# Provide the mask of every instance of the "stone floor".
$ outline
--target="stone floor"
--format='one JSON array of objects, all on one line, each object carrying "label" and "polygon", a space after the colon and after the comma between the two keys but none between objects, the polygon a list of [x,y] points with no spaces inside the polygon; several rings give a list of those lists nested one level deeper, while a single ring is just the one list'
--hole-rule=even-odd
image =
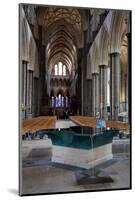
[{"label": "stone floor", "polygon": [[[85,170],[80,168],[51,162],[52,161],[47,159],[41,160],[36,160],[30,161],[25,160],[23,161],[22,176],[22,192],[23,194],[48,193],[67,192],[78,191],[87,191],[100,190],[125,188],[129,188],[130,186],[130,161],[129,150],[125,152],[125,146],[123,152],[123,148],[122,143],[119,149],[118,147],[119,143],[120,142],[115,142],[115,144],[113,148],[113,152],[114,154],[113,159],[101,164],[98,166],[96,166],[97,169],[101,169],[108,173],[113,180],[113,182],[106,183],[90,184],[78,184],[77,182],[77,178],[76,173]],[[56,124],[57,128],[67,128],[70,126],[76,125],[72,122],[67,120],[65,121],[58,120]],[[127,147],[128,149],[129,147],[129,143]],[[122,148],[122,152],[121,154],[121,150]]]},{"label": "stone floor", "polygon": [[27,166],[23,167],[23,189],[22,187],[23,194],[45,193],[60,192],[76,191],[99,190],[113,189],[124,188],[129,188],[130,186],[130,162],[128,158],[115,159],[114,157],[114,159],[109,162],[111,163],[104,163],[104,165],[100,165],[99,168],[101,168],[108,172],[111,177],[114,181],[115,182],[108,183],[88,184],[80,185],[82,184],[77,185],[76,174],[75,176],[76,171],[80,171],[81,169],[74,168],[65,166],[62,165],[49,162],[45,163],[43,161],[40,165],[38,162],[37,166],[35,162],[34,166]]}]

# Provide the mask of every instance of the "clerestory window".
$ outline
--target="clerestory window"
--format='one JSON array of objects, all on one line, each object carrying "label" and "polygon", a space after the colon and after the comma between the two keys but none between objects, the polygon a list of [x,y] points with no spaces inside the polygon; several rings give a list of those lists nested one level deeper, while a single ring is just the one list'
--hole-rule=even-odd
[{"label": "clerestory window", "polygon": [[66,70],[66,65],[62,65],[64,64],[62,62],[58,62],[58,64],[55,64],[54,69],[54,75],[58,76],[56,75],[62,76],[66,76],[67,75]]}]

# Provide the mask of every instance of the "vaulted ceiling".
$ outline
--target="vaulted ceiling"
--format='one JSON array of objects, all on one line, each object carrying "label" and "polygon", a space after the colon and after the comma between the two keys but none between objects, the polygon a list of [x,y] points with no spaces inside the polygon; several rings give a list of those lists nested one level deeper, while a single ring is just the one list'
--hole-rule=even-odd
[{"label": "vaulted ceiling", "polygon": [[42,19],[42,23],[45,31],[46,54],[47,61],[47,65],[49,68],[50,74],[52,70],[56,63],[61,62],[67,67],[70,73],[74,72],[76,57],[77,59],[77,49],[79,46],[82,40],[82,29],[81,16],[78,10],[74,8],[63,8],[52,7],[48,8],[41,8],[39,18]]}]

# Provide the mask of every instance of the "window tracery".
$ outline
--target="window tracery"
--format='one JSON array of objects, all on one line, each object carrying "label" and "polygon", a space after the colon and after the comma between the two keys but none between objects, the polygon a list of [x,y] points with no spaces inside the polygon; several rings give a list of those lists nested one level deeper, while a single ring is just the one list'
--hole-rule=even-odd
[{"label": "window tracery", "polygon": [[57,76],[57,75],[62,76],[66,76],[67,74],[66,68],[67,68],[65,64],[64,66],[62,62],[58,62],[58,64],[55,64],[54,69],[54,75]]}]

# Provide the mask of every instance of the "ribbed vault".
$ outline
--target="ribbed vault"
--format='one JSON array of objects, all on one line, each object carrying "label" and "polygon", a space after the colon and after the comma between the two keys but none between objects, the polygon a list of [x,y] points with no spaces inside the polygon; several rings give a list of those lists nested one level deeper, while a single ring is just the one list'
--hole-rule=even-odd
[{"label": "ribbed vault", "polygon": [[52,24],[61,19],[63,19],[72,25],[74,25],[76,30],[80,31],[81,25],[81,18],[78,10],[73,8],[48,8],[46,11],[44,18],[45,22],[45,26],[48,27]]},{"label": "ribbed vault", "polygon": [[46,39],[47,48],[46,49],[47,65],[49,68],[49,73],[51,74],[55,65],[59,62],[61,62],[66,66],[68,70],[70,75],[72,76],[72,72],[75,65],[75,61],[77,56],[77,50],[78,44],[81,40],[81,18],[80,14],[78,10],[73,8],[59,8],[53,7],[55,8],[49,8],[45,9],[44,16],[44,23]]},{"label": "ribbed vault", "polygon": [[[42,8],[40,13],[41,13],[43,17],[42,24],[44,28],[45,40],[44,39],[46,46],[46,65],[49,77],[50,77],[48,83],[48,92],[49,94],[52,89],[56,96],[60,88],[65,93],[65,91],[69,90],[70,84],[69,85],[69,81],[73,80],[75,75],[75,69],[77,66],[76,61],[77,63],[77,50],[80,46],[82,42],[82,25],[80,11],[79,13],[78,9],[72,8],[60,8],[55,7],[51,8]],[[56,69],[54,68],[60,64],[58,63],[62,63],[62,64],[66,69],[65,68],[66,73],[65,78],[66,76],[67,81],[63,81],[59,75],[61,74],[55,74]],[[63,66],[62,69],[63,71]]]}]

